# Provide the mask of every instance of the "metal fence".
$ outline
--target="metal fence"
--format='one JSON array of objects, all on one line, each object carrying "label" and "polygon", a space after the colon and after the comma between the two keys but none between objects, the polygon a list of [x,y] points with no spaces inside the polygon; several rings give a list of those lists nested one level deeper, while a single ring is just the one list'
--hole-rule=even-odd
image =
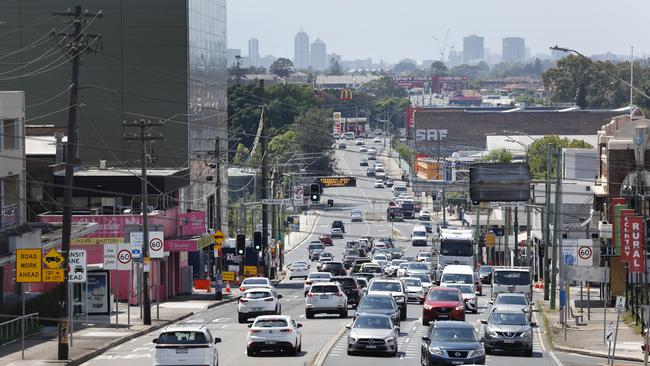
[{"label": "metal fence", "polygon": [[[39,317],[39,313],[33,313],[18,317],[17,317],[8,321],[0,323],[0,345],[4,345],[20,339],[23,343],[23,352],[24,350],[24,336],[38,332],[40,330]],[[0,317],[8,317],[5,315],[0,315]]]}]

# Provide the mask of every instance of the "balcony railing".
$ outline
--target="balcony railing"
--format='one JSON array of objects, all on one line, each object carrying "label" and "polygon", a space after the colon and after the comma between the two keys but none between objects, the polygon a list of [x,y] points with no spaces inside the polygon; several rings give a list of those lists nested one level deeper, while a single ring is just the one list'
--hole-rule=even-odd
[{"label": "balcony railing", "polygon": [[0,229],[12,226],[18,224],[18,205],[16,204],[6,206],[2,207],[0,219]]}]

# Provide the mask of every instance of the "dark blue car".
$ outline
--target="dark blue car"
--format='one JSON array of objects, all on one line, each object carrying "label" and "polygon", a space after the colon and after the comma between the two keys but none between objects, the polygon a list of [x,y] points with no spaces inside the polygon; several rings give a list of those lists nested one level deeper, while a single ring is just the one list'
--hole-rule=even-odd
[{"label": "dark blue car", "polygon": [[460,321],[444,321],[440,322],[436,322],[430,327],[426,336],[422,337],[421,358],[421,364],[429,366],[471,364],[485,365],[485,351],[474,328],[471,324]]}]

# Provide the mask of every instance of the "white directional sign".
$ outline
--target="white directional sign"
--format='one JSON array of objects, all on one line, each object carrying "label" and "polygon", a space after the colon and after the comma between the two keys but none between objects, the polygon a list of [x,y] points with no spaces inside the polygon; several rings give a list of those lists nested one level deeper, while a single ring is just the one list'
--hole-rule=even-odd
[{"label": "white directional sign", "polygon": [[86,282],[87,278],[87,263],[86,250],[79,249],[70,250],[68,259],[69,265],[68,280],[72,283],[81,283]]},{"label": "white directional sign", "polygon": [[132,257],[131,246],[130,244],[117,244],[117,264],[118,270],[131,270],[131,264],[133,256]]},{"label": "white directional sign", "polygon": [[622,312],[624,310],[625,306],[625,297],[623,296],[617,296],[616,301],[616,309],[618,312]]},{"label": "white directional sign", "polygon": [[489,202],[489,208],[493,209],[510,207],[511,208],[516,208],[514,207],[521,208],[525,208],[525,202],[521,201],[515,201],[511,202]]},{"label": "white directional sign", "polygon": [[118,244],[104,244],[104,256],[103,269],[108,270],[114,270],[118,269],[117,260],[117,250]]},{"label": "white directional sign", "polygon": [[164,258],[164,233],[161,231],[150,231],[149,234],[149,257],[154,258]]},{"label": "white directional sign", "polygon": [[263,199],[260,201],[264,204],[271,205],[290,205],[294,202],[290,199]]},{"label": "white directional sign", "polygon": [[614,325],[613,321],[611,321],[607,324],[606,331],[606,341],[608,342],[612,342],[614,337]]},{"label": "white directional sign", "polygon": [[130,243],[131,247],[132,255],[135,258],[141,258],[142,254],[143,240],[143,233],[141,232],[131,232],[130,235]]}]

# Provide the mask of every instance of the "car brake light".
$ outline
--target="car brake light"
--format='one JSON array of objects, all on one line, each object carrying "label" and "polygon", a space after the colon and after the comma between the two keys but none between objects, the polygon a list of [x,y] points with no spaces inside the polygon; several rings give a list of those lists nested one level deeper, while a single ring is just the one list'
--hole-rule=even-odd
[{"label": "car brake light", "polygon": [[288,328],[286,329],[282,329],[279,331],[286,333],[291,333],[292,331],[292,329]]},{"label": "car brake light", "polygon": [[272,297],[270,298],[268,298],[263,301],[269,301],[269,302],[274,300]]},{"label": "car brake light", "polygon": [[243,298],[240,298],[239,302],[240,301],[242,303],[248,302],[248,300]]},{"label": "car brake light", "polygon": [[318,296],[314,293],[309,293],[308,296],[311,297]]},{"label": "car brake light", "polygon": [[250,333],[260,333],[261,331],[262,330],[250,329]]},{"label": "car brake light", "polygon": [[244,287],[240,287],[239,290],[241,292],[245,292],[246,288]]}]

